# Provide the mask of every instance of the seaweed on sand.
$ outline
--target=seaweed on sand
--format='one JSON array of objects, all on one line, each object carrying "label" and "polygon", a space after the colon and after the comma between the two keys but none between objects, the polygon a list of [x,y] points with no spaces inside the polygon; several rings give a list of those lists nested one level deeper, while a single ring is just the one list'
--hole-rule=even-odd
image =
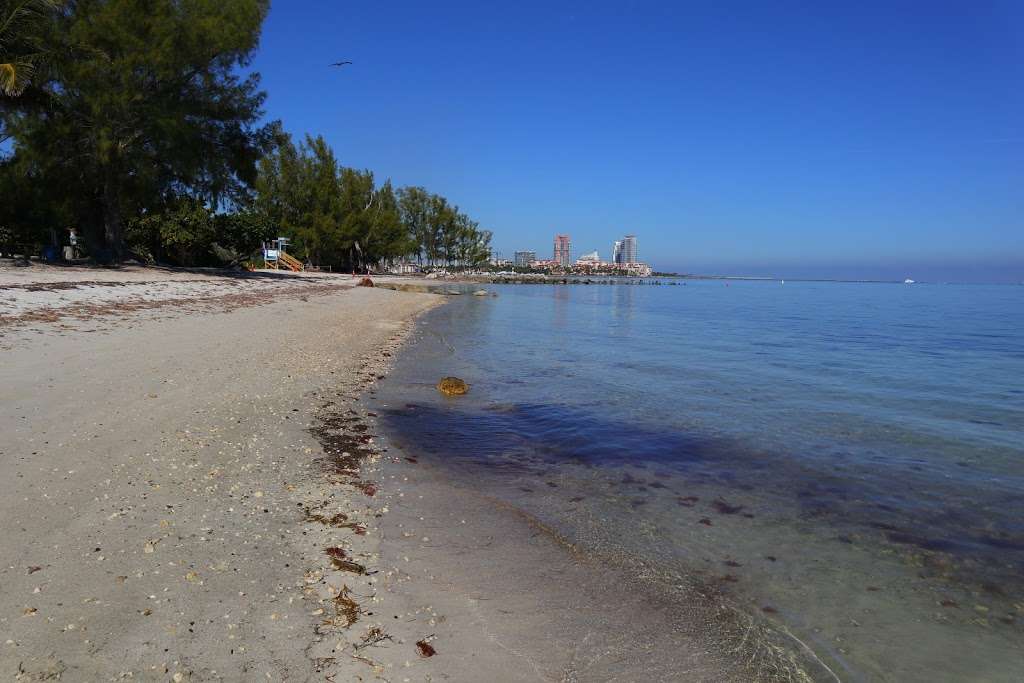
[{"label": "seaweed on sand", "polygon": [[377,493],[377,488],[375,484],[367,482],[359,482],[354,484],[354,486],[367,496],[373,497]]},{"label": "seaweed on sand", "polygon": [[[436,655],[436,650],[425,638],[416,642],[417,649],[421,657],[428,658]],[[432,636],[428,636],[429,639]]]},{"label": "seaweed on sand", "polygon": [[359,574],[365,574],[366,570],[365,566],[348,559],[345,550],[339,547],[329,547],[324,551],[331,559],[332,564],[337,570],[347,571]]},{"label": "seaweed on sand", "polygon": [[332,601],[334,605],[336,613],[335,620],[345,622],[333,625],[339,625],[348,628],[358,620],[361,610],[359,606],[351,597],[351,593],[347,586],[342,586],[339,593]]},{"label": "seaweed on sand", "polygon": [[304,520],[308,522],[316,522],[328,526],[339,528],[348,528],[358,535],[364,535],[366,532],[366,527],[361,524],[348,521],[348,516],[343,513],[337,513],[331,516],[328,516],[321,513],[312,511],[308,508],[304,508],[305,515]]},{"label": "seaweed on sand", "polygon": [[363,481],[360,476],[363,461],[378,453],[369,445],[373,438],[359,417],[344,414],[339,411],[330,411],[330,402],[322,404],[318,417],[318,424],[308,431],[320,442],[324,454],[318,461],[327,478],[333,483],[353,485],[367,495],[374,496],[377,489],[373,483]]},{"label": "seaweed on sand", "polygon": [[317,522],[327,526],[345,526],[348,518],[346,514],[342,513],[338,513],[329,517],[318,512],[314,512],[304,507],[305,521],[310,522]]},{"label": "seaweed on sand", "polygon": [[351,598],[351,592],[347,586],[342,586],[337,596],[331,599],[336,614],[321,623],[316,629],[318,634],[325,635],[328,629],[348,628],[358,621],[359,617],[363,612],[359,605]]},{"label": "seaweed on sand", "polygon": [[393,638],[378,627],[371,627],[358,644],[353,646],[356,651],[369,647],[377,645],[384,641],[393,641]]}]

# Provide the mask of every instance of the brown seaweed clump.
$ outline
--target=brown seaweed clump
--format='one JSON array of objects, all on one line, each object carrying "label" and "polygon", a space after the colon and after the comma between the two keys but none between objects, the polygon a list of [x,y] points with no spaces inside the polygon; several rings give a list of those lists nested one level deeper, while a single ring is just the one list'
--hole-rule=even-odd
[{"label": "brown seaweed clump", "polygon": [[466,394],[469,388],[468,384],[460,378],[450,376],[442,378],[437,385],[438,391],[447,396],[462,395]]},{"label": "brown seaweed clump", "polygon": [[358,620],[361,610],[358,604],[351,598],[351,594],[347,586],[343,586],[339,593],[333,600],[336,612],[336,616],[333,625],[337,625],[348,628]]},{"label": "brown seaweed clump", "polygon": [[347,571],[359,574],[366,574],[366,568],[362,565],[348,559],[344,549],[337,547],[329,547],[324,552],[331,558],[331,562],[335,569],[343,571]]}]

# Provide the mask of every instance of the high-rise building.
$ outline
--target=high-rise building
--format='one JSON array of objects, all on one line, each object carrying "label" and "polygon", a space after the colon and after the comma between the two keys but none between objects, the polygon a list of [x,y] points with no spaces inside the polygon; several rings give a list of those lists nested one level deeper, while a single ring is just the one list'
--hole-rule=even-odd
[{"label": "high-rise building", "polygon": [[514,254],[514,265],[518,267],[528,267],[533,262],[537,260],[536,253],[535,251],[516,251]]},{"label": "high-rise building", "polygon": [[619,265],[626,265],[639,263],[637,251],[637,243],[635,235],[626,235],[623,239],[614,242],[612,258],[613,263]]},{"label": "high-rise building", "polygon": [[632,264],[639,263],[637,249],[637,241],[635,235],[627,235],[623,238],[621,247],[622,253],[622,262],[625,264]]},{"label": "high-rise building", "polygon": [[571,265],[571,247],[570,236],[566,234],[556,234],[554,240],[553,260],[561,265],[566,266]]}]

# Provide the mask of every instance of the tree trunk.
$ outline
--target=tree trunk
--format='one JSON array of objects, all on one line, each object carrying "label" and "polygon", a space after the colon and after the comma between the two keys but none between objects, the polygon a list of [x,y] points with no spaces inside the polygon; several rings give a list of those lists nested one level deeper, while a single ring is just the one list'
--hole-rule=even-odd
[{"label": "tree trunk", "polygon": [[104,232],[106,245],[110,252],[114,262],[119,263],[123,257],[123,236],[121,210],[118,189],[113,179],[113,172],[109,170],[104,174],[103,197]]}]

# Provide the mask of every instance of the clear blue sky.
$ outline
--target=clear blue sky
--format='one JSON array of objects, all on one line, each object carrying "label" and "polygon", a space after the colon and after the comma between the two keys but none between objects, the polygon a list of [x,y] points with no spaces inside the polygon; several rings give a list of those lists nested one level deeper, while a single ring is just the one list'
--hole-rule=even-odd
[{"label": "clear blue sky", "polygon": [[[495,247],[508,256],[517,248],[549,253],[554,232],[569,232],[578,253],[597,249],[608,259],[612,241],[627,231],[638,235],[640,256],[660,269],[698,272],[1024,281],[1024,2],[739,3],[565,2],[277,2],[273,6],[254,67],[263,74],[268,118],[280,118],[292,134],[323,134],[346,165],[371,169],[381,181],[423,185],[450,198],[495,234]],[[341,70],[326,65],[341,58],[356,62]]]}]

